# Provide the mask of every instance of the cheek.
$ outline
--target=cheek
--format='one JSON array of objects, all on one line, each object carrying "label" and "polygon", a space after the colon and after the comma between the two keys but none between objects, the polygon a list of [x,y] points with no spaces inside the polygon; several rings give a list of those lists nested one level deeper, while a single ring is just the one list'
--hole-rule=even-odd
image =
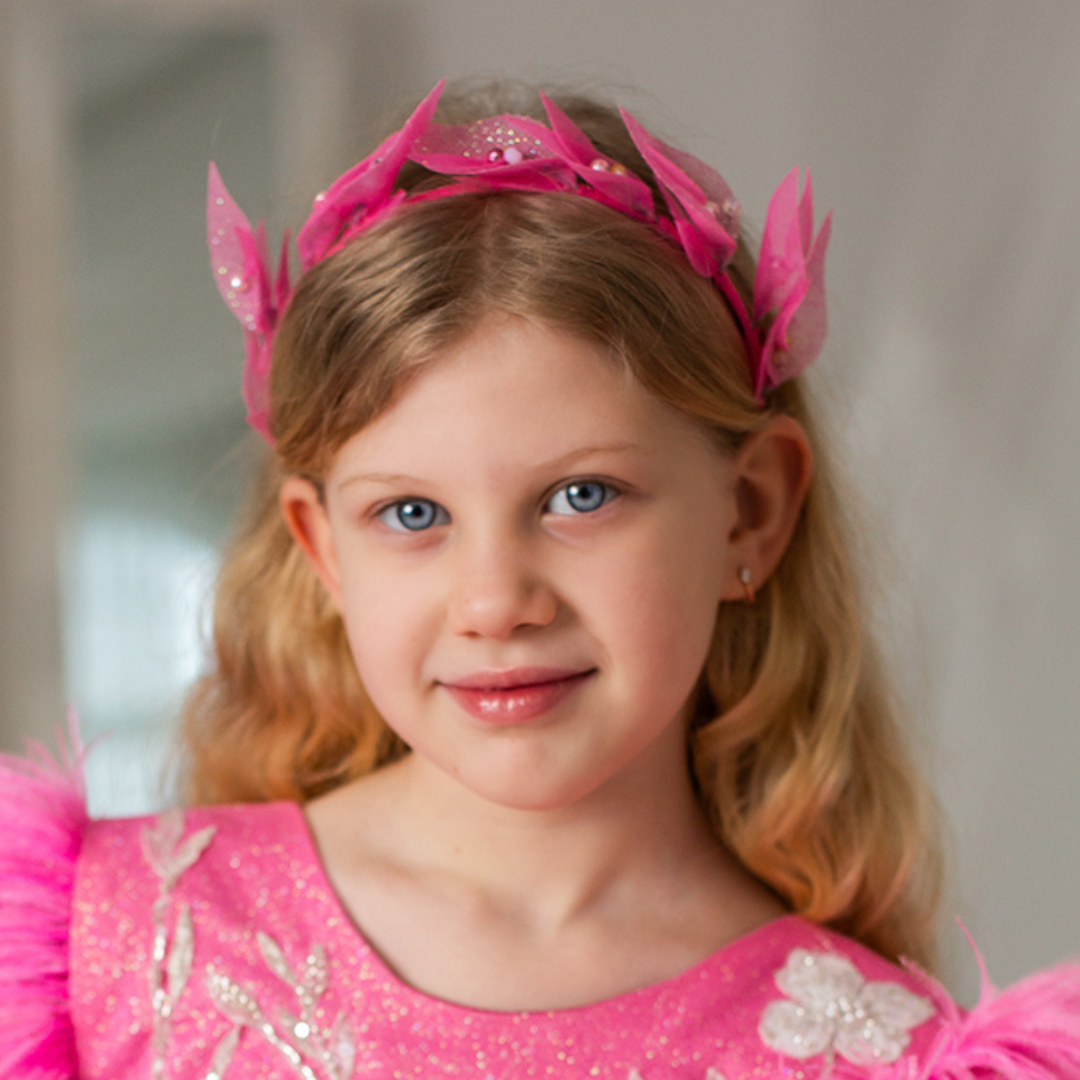
[{"label": "cheek", "polygon": [[602,570],[612,646],[620,648],[643,669],[662,671],[678,682],[691,684],[697,679],[712,637],[724,573],[722,546],[715,542],[717,532],[707,524],[690,529],[677,522],[674,526],[643,537],[606,561]]},{"label": "cheek", "polygon": [[413,670],[411,651],[421,639],[425,617],[424,592],[414,575],[392,573],[384,566],[380,568],[378,560],[356,560],[342,567],[342,616],[353,655],[365,687],[372,693],[378,685],[389,683],[395,674]]}]

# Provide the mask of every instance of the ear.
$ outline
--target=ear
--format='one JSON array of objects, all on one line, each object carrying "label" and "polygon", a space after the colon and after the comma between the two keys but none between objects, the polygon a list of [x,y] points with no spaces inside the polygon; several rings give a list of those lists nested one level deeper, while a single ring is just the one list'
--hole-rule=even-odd
[{"label": "ear", "polygon": [[791,539],[800,515],[813,472],[813,459],[808,437],[800,424],[791,416],[780,416],[771,419],[760,429],[745,439],[734,459],[735,476],[736,522],[729,536],[729,571],[725,579],[723,599],[740,601],[746,597],[746,587],[739,578],[740,570],[747,569],[753,589],[760,588],[774,573]]},{"label": "ear", "polygon": [[341,592],[339,568],[328,513],[319,489],[310,480],[297,476],[289,476],[282,484],[279,494],[279,501],[286,525],[297,544],[309,560],[335,605],[340,608]]}]

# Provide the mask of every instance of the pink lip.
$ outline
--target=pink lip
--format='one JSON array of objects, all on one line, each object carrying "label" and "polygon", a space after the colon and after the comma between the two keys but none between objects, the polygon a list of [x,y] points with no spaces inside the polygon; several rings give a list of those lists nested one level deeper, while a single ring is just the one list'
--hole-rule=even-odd
[{"label": "pink lip", "polygon": [[506,726],[526,723],[548,712],[570,695],[588,678],[595,673],[595,668],[582,671],[542,668],[518,668],[506,671],[481,672],[457,678],[451,683],[442,684],[461,707],[473,717],[491,725]]}]

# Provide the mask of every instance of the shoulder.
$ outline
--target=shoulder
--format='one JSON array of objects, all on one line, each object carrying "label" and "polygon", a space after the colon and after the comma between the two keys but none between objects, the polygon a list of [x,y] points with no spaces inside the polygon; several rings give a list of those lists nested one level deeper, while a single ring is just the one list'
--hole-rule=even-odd
[{"label": "shoulder", "polygon": [[190,910],[196,922],[213,929],[216,936],[227,935],[230,928],[247,930],[256,914],[263,921],[284,908],[280,900],[322,884],[322,877],[301,810],[293,803],[280,802],[174,809],[153,816],[89,822],[84,831],[74,886],[73,937],[73,980],[77,985],[84,974],[89,982],[119,940],[145,944],[145,949],[128,950],[132,966],[145,970],[156,914],[165,909]]},{"label": "shoulder", "polygon": [[82,1056],[109,1057],[105,1075],[124,1075],[149,1052],[148,1041],[154,1030],[155,1005],[146,980],[154,969],[158,934],[169,929],[171,974],[177,977],[184,966],[176,910],[220,928],[215,945],[243,931],[271,888],[285,893],[313,871],[301,813],[291,804],[215,807],[126,820],[89,820],[78,753],[73,752],[56,762],[39,750],[28,757],[0,755],[0,1032],[0,1080],[31,1077],[70,1080],[80,1074]]},{"label": "shoulder", "polygon": [[85,830],[75,881],[70,936],[70,981],[71,1016],[79,1048],[103,1076],[148,1075],[162,1065],[165,1046],[171,1054],[207,1056],[215,1044],[229,1045],[229,1014],[213,1000],[213,973],[225,960],[230,972],[255,973],[243,984],[255,987],[270,936],[290,944],[303,920],[305,888],[319,889],[322,879],[299,807],[288,802],[170,810],[152,817],[91,822]]},{"label": "shoulder", "polygon": [[291,864],[297,862],[296,839],[303,819],[293,803],[269,803],[174,809],[152,816],[92,821],[85,826],[74,883],[72,921],[72,985],[76,1011],[117,992],[101,974],[105,970],[121,981],[126,973],[143,980],[155,957],[154,936],[166,911],[172,919],[179,910],[223,933],[225,927],[246,927],[255,912],[267,906],[267,895],[293,877]]},{"label": "shoulder", "polygon": [[938,982],[912,965],[896,965],[850,939],[797,918],[787,918],[756,936],[760,970],[756,974],[756,1033],[760,1046],[806,1074],[871,1075],[882,1080],[990,1077],[1012,1080],[1061,1080],[1080,1077],[1080,964],[1068,964],[1034,976],[1002,992],[985,980],[980,1002],[971,1010],[961,1009]]},{"label": "shoulder", "polygon": [[137,908],[143,891],[157,892],[163,885],[170,891],[182,881],[190,887],[199,880],[223,872],[222,862],[235,871],[239,852],[247,852],[253,857],[273,855],[299,826],[301,818],[296,805],[288,803],[263,803],[202,807],[187,809],[173,808],[152,816],[89,821],[83,831],[76,886],[76,893],[107,891],[121,878],[126,884],[121,895],[110,895],[110,904]]}]

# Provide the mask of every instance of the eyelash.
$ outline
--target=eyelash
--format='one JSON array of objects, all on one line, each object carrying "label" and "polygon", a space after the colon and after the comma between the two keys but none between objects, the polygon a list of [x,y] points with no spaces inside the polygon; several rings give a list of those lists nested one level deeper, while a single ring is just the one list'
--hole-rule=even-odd
[{"label": "eyelash", "polygon": [[[544,511],[564,517],[579,517],[594,513],[623,494],[615,485],[599,479],[584,478],[565,482],[545,500]],[[432,500],[421,498],[406,498],[397,500],[378,509],[374,516],[394,532],[418,534],[429,530],[437,525],[449,524],[450,518],[445,508]],[[600,502],[586,509],[575,508],[570,500],[575,497],[574,488],[600,487]],[[410,528],[400,516],[406,508],[429,508],[434,511],[432,519],[416,528]],[[565,497],[571,511],[556,511],[550,508],[560,495]]]}]

